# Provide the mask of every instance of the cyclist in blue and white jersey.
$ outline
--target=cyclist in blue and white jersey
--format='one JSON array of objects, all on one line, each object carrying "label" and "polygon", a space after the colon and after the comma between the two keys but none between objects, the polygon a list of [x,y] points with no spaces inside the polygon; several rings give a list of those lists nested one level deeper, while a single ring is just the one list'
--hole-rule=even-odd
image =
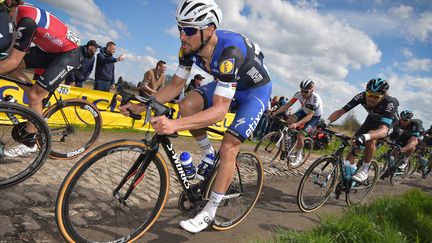
[{"label": "cyclist in blue and white jersey", "polygon": [[323,104],[321,97],[318,93],[314,92],[315,84],[311,79],[304,79],[300,84],[300,91],[296,92],[289,102],[278,109],[271,114],[276,115],[283,112],[289,108],[297,101],[299,101],[302,107],[288,118],[287,122],[290,123],[289,128],[296,128],[305,125],[301,132],[297,134],[297,138],[298,142],[296,146],[297,152],[295,164],[301,163],[303,157],[302,153],[304,145],[304,139],[306,135],[311,135],[318,123],[320,119],[322,114]]},{"label": "cyclist in blue and white jersey", "polygon": [[[204,155],[215,153],[205,131],[199,129],[223,120],[228,111],[233,97],[239,105],[235,118],[225,134],[219,150],[220,156],[220,163],[215,183],[212,189],[210,200],[201,211],[194,218],[180,222],[181,227],[190,232],[196,233],[201,231],[207,227],[215,217],[217,208],[233,178],[236,156],[240,148],[241,143],[251,135],[267,107],[267,102],[270,98],[272,83],[263,61],[264,57],[259,47],[244,36],[234,32],[219,29],[222,19],[222,13],[218,5],[212,0],[182,0],[178,6],[176,14],[181,43],[179,54],[179,65],[174,75],[171,83],[154,94],[158,101],[164,103],[179,95],[190,73],[193,63],[208,73],[214,76],[215,80],[192,91],[179,103],[181,119],[170,120],[163,116],[153,117],[151,121],[153,127],[158,134],[171,134],[178,131],[189,130],[197,141]],[[123,114],[128,115],[127,107],[134,113],[138,113],[144,110],[143,106],[129,103],[119,108]]]},{"label": "cyclist in blue and white jersey", "polygon": [[[377,79],[372,79],[367,83],[365,91],[358,94],[342,108],[334,112],[326,119],[325,124],[327,125],[335,121],[343,115],[358,105],[362,105],[368,113],[367,118],[355,134],[355,143],[359,146],[365,146],[364,155],[364,162],[352,178],[354,181],[365,181],[368,177],[368,172],[370,164],[376,149],[376,142],[379,138],[383,138],[387,136],[389,128],[392,124],[394,119],[395,113],[399,104],[397,100],[387,94],[389,87],[388,82],[383,79],[379,78]],[[346,158],[350,163],[351,167],[355,168],[354,159],[355,161],[355,151],[353,148]]]}]

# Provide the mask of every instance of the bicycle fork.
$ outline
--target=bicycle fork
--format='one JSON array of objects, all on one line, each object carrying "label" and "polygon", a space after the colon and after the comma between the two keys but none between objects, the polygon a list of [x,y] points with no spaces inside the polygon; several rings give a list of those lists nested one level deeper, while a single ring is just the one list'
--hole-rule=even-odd
[{"label": "bicycle fork", "polygon": [[[131,193],[142,180],[144,177],[144,173],[149,165],[151,156],[155,154],[153,151],[150,151],[145,153],[141,153],[135,161],[134,163],[125,175],[113,192],[113,196],[123,205],[127,206],[127,200]],[[133,177],[132,181],[124,195],[121,195],[120,191],[127,181],[132,178]]]}]

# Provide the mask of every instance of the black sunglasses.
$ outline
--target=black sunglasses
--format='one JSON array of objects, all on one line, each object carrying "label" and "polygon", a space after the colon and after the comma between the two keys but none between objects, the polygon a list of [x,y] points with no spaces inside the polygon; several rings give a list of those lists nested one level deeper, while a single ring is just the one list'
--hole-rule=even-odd
[{"label": "black sunglasses", "polygon": [[307,93],[311,92],[311,90],[301,90],[301,93]]},{"label": "black sunglasses", "polygon": [[194,27],[183,27],[179,25],[178,24],[178,28],[179,32],[183,32],[186,36],[190,37],[194,35],[198,32],[199,29]]}]

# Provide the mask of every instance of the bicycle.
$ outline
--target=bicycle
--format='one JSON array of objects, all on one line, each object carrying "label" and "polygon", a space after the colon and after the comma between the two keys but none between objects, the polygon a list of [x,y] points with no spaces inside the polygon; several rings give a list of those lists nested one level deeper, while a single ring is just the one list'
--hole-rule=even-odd
[{"label": "bicycle", "polygon": [[379,162],[383,163],[382,171],[385,171],[380,175],[380,179],[384,180],[385,178],[390,177],[390,184],[395,185],[399,184],[408,177],[411,166],[411,164],[407,159],[407,166],[403,169],[398,168],[403,164],[405,159],[403,154],[399,152],[397,156],[393,158],[392,153],[395,150],[399,151],[401,147],[396,143],[386,140],[381,140],[391,148],[379,158]]},{"label": "bicycle", "polygon": [[[69,172],[65,178],[59,190],[56,202],[56,221],[60,232],[66,241],[70,242],[107,241],[114,242],[134,241],[144,236],[154,224],[159,217],[165,205],[169,189],[169,177],[168,170],[165,160],[159,152],[159,145],[163,148],[182,188],[182,192],[178,200],[179,209],[183,212],[199,212],[208,200],[214,183],[219,163],[219,156],[216,156],[215,166],[210,176],[205,180],[195,184],[187,178],[170,139],[177,136],[153,134],[150,139],[148,131],[146,137],[139,141],[125,139],[107,143],[96,148],[81,158]],[[237,155],[236,168],[234,178],[217,210],[216,217],[212,224],[214,230],[226,230],[234,227],[244,220],[256,203],[262,188],[263,178],[263,171],[261,161],[254,153],[242,152]],[[122,96],[122,105],[134,99],[146,105],[147,109],[144,124],[149,121],[151,110],[156,116],[163,115],[169,116],[169,108],[157,102],[154,97],[147,97],[135,96],[121,90],[117,92]],[[222,133],[207,127],[207,130],[218,134]],[[139,119],[142,117],[131,114],[132,118]]]},{"label": "bicycle", "polygon": [[415,152],[411,157],[410,161],[409,159],[410,167],[409,176],[417,172],[421,174],[424,179],[427,173],[427,171],[430,166],[429,165],[429,161],[426,157],[430,158],[432,150],[432,149],[425,146],[417,145],[416,148]]},{"label": "bicycle", "polygon": [[[6,188],[21,182],[33,175],[42,166],[46,159],[51,148],[51,138],[49,129],[46,123],[41,116],[24,106],[15,103],[0,101],[0,189]],[[20,125],[26,122],[30,122],[35,125],[36,133],[36,143],[38,147],[37,151],[24,157],[16,157],[14,158],[8,157],[4,154],[4,150],[14,147],[20,143],[26,143],[26,139],[19,136],[25,127],[25,126]]]},{"label": "bicycle", "polygon": [[376,161],[372,160],[370,166],[367,179],[362,182],[357,182],[348,177],[345,170],[343,154],[346,147],[350,146],[349,142],[353,138],[328,129],[323,129],[327,132],[337,137],[340,142],[339,147],[329,156],[323,156],[314,161],[306,171],[302,178],[297,191],[297,204],[302,212],[311,212],[316,210],[324,204],[328,199],[333,191],[333,188],[337,200],[343,192],[345,195],[345,201],[349,206],[363,203],[374,189],[377,181],[378,169],[378,165]]},{"label": "bicycle", "polygon": [[[44,111],[42,116],[46,121],[51,130],[52,148],[49,156],[54,159],[69,160],[81,155],[89,149],[95,142],[102,128],[102,117],[96,106],[86,100],[78,99],[67,99],[63,100],[60,94],[66,91],[59,89],[59,95],[55,94],[55,90],[50,91],[48,95],[42,102],[43,107],[47,107]],[[4,75],[0,75],[0,78],[17,84],[21,86],[32,87],[33,84]],[[49,106],[49,101],[52,96],[56,102]]]},{"label": "bicycle", "polygon": [[286,161],[288,169],[294,169],[298,168],[308,161],[311,155],[314,148],[314,142],[312,138],[308,137],[304,137],[304,144],[303,148],[302,153],[304,157],[298,164],[296,160],[297,152],[296,145],[297,147],[297,134],[302,131],[294,129],[289,129],[288,126],[289,124],[284,120],[279,118],[275,118],[277,122],[281,123],[284,126],[278,131],[271,132],[267,134],[259,141],[254,150],[255,153],[259,154],[264,161],[269,161],[270,165],[273,165],[282,161]]}]

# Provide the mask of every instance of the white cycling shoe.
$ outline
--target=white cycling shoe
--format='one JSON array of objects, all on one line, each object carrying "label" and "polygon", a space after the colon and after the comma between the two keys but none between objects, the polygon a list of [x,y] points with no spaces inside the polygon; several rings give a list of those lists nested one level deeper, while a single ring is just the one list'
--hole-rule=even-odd
[{"label": "white cycling shoe", "polygon": [[366,170],[362,170],[360,168],[354,176],[352,176],[352,180],[359,182],[361,182],[365,181],[368,177],[368,171]]},{"label": "white cycling shoe", "polygon": [[208,227],[211,223],[212,221],[208,212],[204,210],[199,213],[193,218],[186,220],[184,220],[180,222],[180,226],[185,230],[191,233],[197,233],[203,230]]},{"label": "white cycling shoe", "polygon": [[5,158],[6,157],[10,157],[12,158],[20,156],[24,156],[28,154],[36,152],[37,150],[38,149],[36,143],[33,147],[29,147],[23,144],[19,144],[15,146],[14,147],[4,151]]}]

